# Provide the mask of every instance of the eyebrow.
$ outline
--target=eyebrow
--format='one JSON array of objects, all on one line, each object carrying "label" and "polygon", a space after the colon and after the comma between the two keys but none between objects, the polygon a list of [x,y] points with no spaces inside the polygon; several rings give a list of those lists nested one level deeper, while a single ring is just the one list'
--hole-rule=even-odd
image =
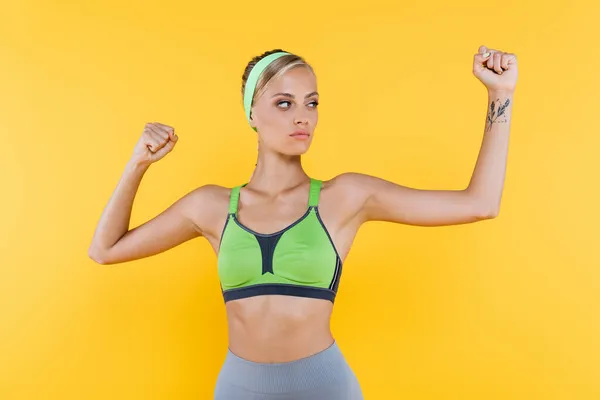
[{"label": "eyebrow", "polygon": [[[295,98],[296,97],[292,94],[288,93],[277,93],[272,96],[272,97],[276,97],[276,96],[280,95],[291,98]],[[310,93],[305,96],[305,98],[311,97],[311,96],[315,95],[319,95],[317,91]]]}]

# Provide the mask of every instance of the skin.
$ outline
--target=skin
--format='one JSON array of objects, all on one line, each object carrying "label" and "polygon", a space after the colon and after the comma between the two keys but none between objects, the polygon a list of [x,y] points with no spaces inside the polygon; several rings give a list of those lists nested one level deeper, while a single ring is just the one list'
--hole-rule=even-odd
[{"label": "skin", "polygon": [[[323,182],[319,205],[320,213],[343,262],[347,256],[359,228],[368,221],[384,221],[419,226],[440,226],[464,224],[495,218],[498,214],[504,182],[513,99],[517,71],[515,55],[481,47],[473,59],[473,74],[489,89],[483,141],[473,174],[467,188],[458,190],[425,190],[412,188],[360,173],[344,173]],[[240,192],[239,221],[254,230],[263,233],[279,231],[303,215],[307,207],[309,180],[301,165],[301,155],[309,150],[318,120],[317,77],[307,68],[298,66],[271,83],[253,105],[251,125],[257,128],[259,150],[257,166],[248,184]],[[130,229],[129,225],[133,201],[142,178],[150,166],[170,152],[179,140],[172,127],[158,123],[147,124],[118,184],[100,219],[89,249],[89,256],[98,263],[108,265],[144,258],[163,252],[196,237],[204,237],[218,256],[220,237],[228,212],[230,188],[210,184],[202,186],[186,194],[157,216],[137,227]],[[333,304],[326,300],[276,295],[266,295],[226,302],[230,350],[241,357],[256,362],[286,362],[312,355],[330,346],[334,339],[329,326]],[[309,136],[303,140],[289,135],[299,129],[308,132]],[[290,93],[289,97],[276,93]],[[490,57],[482,56],[489,51]]]}]

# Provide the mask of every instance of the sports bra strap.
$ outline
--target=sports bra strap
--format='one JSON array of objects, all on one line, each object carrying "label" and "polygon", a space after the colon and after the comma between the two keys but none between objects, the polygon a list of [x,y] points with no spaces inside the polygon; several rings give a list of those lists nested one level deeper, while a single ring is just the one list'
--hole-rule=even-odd
[{"label": "sports bra strap", "polygon": [[310,186],[309,201],[309,207],[314,207],[318,206],[319,200],[319,196],[322,184],[322,181],[320,180],[315,179],[311,178]]},{"label": "sports bra strap", "polygon": [[230,196],[229,213],[230,214],[236,214],[237,212],[239,198],[240,194],[240,188],[245,185],[240,185],[233,188],[232,188]]},{"label": "sports bra strap", "polygon": [[[319,201],[319,197],[322,184],[321,180],[311,178],[310,184],[309,199],[308,203],[309,207],[314,207],[318,206]],[[240,193],[241,188],[247,184],[243,184],[232,188],[230,195],[229,214],[237,214],[238,205]]]}]

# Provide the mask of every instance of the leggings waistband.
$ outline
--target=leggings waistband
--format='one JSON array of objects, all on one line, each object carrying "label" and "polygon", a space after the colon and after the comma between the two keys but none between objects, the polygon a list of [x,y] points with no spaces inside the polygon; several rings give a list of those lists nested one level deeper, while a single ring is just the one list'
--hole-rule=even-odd
[{"label": "leggings waistband", "polygon": [[329,347],[317,353],[307,357],[289,362],[271,363],[262,363],[250,361],[240,357],[228,350],[219,378],[220,382],[257,393],[291,393],[305,391],[337,383],[356,379],[339,348],[335,340]]}]

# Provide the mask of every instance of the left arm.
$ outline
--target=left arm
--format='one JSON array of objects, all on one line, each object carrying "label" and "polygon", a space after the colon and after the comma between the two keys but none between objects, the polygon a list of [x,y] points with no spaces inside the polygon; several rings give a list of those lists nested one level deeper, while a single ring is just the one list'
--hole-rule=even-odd
[{"label": "left arm", "polygon": [[[493,218],[498,215],[504,185],[513,102],[514,86],[516,82],[516,58],[513,54],[491,51],[489,58],[482,55],[488,50],[482,46],[479,53],[475,55],[474,74],[488,87],[488,99],[483,140],[476,164],[468,188],[461,190],[425,190],[406,187],[375,177],[359,174],[347,174],[347,179],[353,181],[352,186],[361,193],[364,200],[360,212],[360,222],[377,220],[424,226],[438,226],[463,224]],[[481,64],[487,62],[488,70]]]}]

